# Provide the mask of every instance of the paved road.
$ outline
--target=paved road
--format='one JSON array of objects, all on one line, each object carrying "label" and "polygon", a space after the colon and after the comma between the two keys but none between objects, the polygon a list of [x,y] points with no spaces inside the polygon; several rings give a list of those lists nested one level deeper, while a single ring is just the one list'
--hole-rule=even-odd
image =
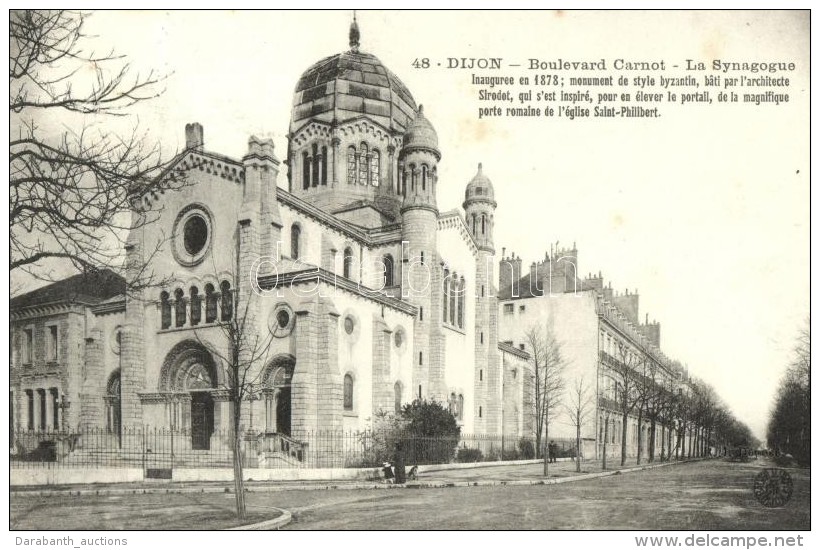
[{"label": "paved road", "polygon": [[566,529],[644,529],[717,530],[752,529],[757,530],[810,529],[810,472],[806,470],[790,470],[795,483],[794,497],[784,508],[768,510],[757,502],[752,493],[752,478],[766,465],[762,460],[748,464],[713,461],[686,464],[566,484],[542,486],[506,486],[359,492],[343,492],[319,495],[296,492],[265,495],[260,502],[275,502],[293,513],[294,521],[286,529]]},{"label": "paved road", "polygon": [[[292,511],[294,520],[287,529],[632,529],[729,530],[808,529],[810,525],[810,470],[789,470],[794,480],[794,497],[784,508],[766,509],[752,495],[752,478],[763,467],[772,465],[762,460],[746,464],[713,460],[556,485],[430,488],[379,490],[354,490],[251,492],[247,499],[249,509],[261,512],[277,507]],[[220,509],[231,510],[234,496],[222,493],[67,497],[59,496],[38,497],[13,493],[11,499],[11,521],[14,529],[92,529],[199,528],[203,523],[190,520],[173,525],[163,524],[162,517],[195,516],[198,510],[216,514]],[[497,480],[520,481],[539,478],[539,465],[430,473],[428,478],[454,481]]]}]

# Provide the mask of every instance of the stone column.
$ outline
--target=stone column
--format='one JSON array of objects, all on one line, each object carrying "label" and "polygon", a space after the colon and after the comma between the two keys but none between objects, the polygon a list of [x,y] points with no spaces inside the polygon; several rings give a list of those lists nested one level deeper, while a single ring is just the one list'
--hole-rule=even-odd
[{"label": "stone column", "polygon": [[338,165],[340,161],[340,154],[339,149],[341,141],[337,134],[338,131],[334,128],[331,142],[332,146],[332,159],[331,166],[332,171],[331,186],[335,188],[339,185],[339,176],[340,170]]},{"label": "stone column", "polygon": [[79,425],[81,429],[86,430],[92,428],[101,428],[106,425],[104,415],[104,404],[103,399],[105,391],[105,385],[103,359],[103,335],[100,329],[96,328],[91,330],[90,337],[85,339],[86,360],[84,376],[80,392],[79,413]]},{"label": "stone column", "polygon": [[[126,295],[126,304],[125,321],[122,328],[120,344],[121,372],[121,417],[123,429],[141,427],[143,422],[142,407],[138,393],[145,390],[144,312],[145,307],[142,290],[131,290]],[[133,281],[138,277],[143,263],[142,246],[138,233],[126,243],[126,280]]]},{"label": "stone column", "polygon": [[372,411],[373,418],[379,411],[392,412],[394,408],[392,386],[390,376],[390,341],[392,332],[381,317],[374,314],[372,326]]}]

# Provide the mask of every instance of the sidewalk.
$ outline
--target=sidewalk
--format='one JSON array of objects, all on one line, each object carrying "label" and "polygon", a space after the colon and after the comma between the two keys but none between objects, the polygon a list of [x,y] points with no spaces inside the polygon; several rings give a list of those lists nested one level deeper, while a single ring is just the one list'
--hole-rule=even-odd
[{"label": "sidewalk", "polygon": [[[619,460],[608,459],[608,470],[602,470],[600,461],[586,461],[581,464],[581,473],[577,473],[575,462],[565,461],[549,464],[549,477],[543,477],[543,463],[517,464],[465,464],[463,468],[453,468],[433,470],[433,466],[420,473],[417,480],[401,485],[394,485],[379,481],[341,480],[289,481],[245,481],[245,489],[249,492],[262,492],[296,490],[433,488],[463,486],[520,485],[535,485],[557,483],[608,476],[623,472],[685,463],[687,460],[636,465],[633,458],[621,469]],[[176,482],[153,480],[149,481],[122,483],[57,485],[53,486],[27,486],[11,487],[11,494],[19,496],[43,496],[59,494],[72,496],[183,493],[232,493],[233,482]]]}]

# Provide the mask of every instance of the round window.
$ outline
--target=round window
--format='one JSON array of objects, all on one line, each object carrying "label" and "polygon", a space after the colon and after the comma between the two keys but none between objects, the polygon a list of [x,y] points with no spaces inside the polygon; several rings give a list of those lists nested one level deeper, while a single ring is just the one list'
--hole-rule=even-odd
[{"label": "round window", "polygon": [[183,266],[191,267],[200,263],[205,259],[211,246],[213,237],[212,217],[206,208],[199,204],[191,204],[184,208],[178,216],[174,226],[174,240],[173,252],[176,260]]},{"label": "round window", "polygon": [[199,215],[191,215],[185,223],[184,228],[183,237],[184,247],[187,253],[194,256],[201,252],[207,243],[208,237],[208,226],[206,221]]},{"label": "round window", "polygon": [[292,333],[295,323],[295,316],[293,310],[285,303],[279,303],[270,314],[268,318],[268,328],[274,337],[281,338],[288,336]]},{"label": "round window", "polygon": [[287,328],[290,322],[290,315],[288,311],[284,309],[282,309],[277,312],[276,319],[277,317],[277,322],[280,328],[283,329]]},{"label": "round window", "polygon": [[347,316],[344,321],[344,324],[345,332],[349,335],[353,333],[355,326],[355,324],[353,318],[349,316]]}]

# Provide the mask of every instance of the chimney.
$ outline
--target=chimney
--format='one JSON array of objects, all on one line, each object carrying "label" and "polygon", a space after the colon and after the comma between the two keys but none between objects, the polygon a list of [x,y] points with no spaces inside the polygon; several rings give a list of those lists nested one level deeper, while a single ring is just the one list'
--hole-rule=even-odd
[{"label": "chimney", "polygon": [[186,149],[200,151],[203,149],[204,141],[204,133],[202,125],[197,122],[191,123],[185,125]]}]

